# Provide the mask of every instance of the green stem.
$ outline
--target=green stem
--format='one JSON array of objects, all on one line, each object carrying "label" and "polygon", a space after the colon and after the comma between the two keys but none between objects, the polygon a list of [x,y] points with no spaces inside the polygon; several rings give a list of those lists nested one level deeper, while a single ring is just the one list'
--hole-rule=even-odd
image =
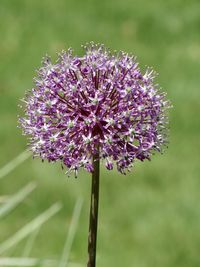
[{"label": "green stem", "polygon": [[96,252],[97,234],[98,216],[98,212],[99,192],[99,176],[100,172],[99,167],[99,156],[98,154],[93,157],[93,161],[94,171],[92,174],[92,181],[91,194],[90,213],[89,229],[88,242],[88,255],[89,257],[87,267],[95,267],[96,263]]}]

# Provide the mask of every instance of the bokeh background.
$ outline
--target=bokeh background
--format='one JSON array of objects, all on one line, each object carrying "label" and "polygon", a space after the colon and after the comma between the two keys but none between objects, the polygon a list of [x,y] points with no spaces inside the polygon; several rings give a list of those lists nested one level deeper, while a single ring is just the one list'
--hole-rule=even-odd
[{"label": "bokeh background", "polygon": [[[123,50],[136,55],[142,69],[152,65],[159,74],[157,81],[166,92],[174,107],[170,113],[170,145],[164,155],[155,155],[151,162],[136,163],[132,172],[124,177],[115,171],[109,172],[101,167],[101,182],[97,266],[166,267],[200,267],[199,251],[200,247],[200,139],[199,135],[200,125],[200,8],[200,0],[103,0],[99,1],[91,0],[0,0],[0,7],[0,168],[16,157],[26,149],[26,138],[21,135],[21,130],[17,128],[17,115],[21,113],[18,105],[26,90],[32,88],[35,69],[40,66],[41,59],[47,52],[54,60],[58,51],[72,46],[77,54],[82,54],[81,45],[92,40],[104,44],[114,50]],[[81,196],[83,200],[81,215],[70,255],[70,262],[79,262],[81,266],[86,266],[87,256],[87,240],[91,176],[82,170],[78,179],[66,177],[59,164],[42,163],[39,159],[33,160],[29,158],[0,180],[0,196],[11,196],[30,181],[37,182],[37,189],[10,214],[0,220],[0,243],[4,241],[24,225],[57,201],[63,204],[62,210],[41,229],[31,253],[30,257],[59,259],[70,223],[75,202]],[[18,246],[7,251],[0,256],[19,257],[22,253],[25,241],[21,241]]]}]

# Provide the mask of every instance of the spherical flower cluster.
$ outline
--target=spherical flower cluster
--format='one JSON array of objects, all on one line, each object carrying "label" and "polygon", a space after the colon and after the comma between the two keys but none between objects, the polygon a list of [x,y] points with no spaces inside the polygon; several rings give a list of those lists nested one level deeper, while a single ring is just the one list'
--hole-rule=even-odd
[{"label": "spherical flower cluster", "polygon": [[35,87],[29,92],[24,100],[25,104],[25,117],[19,120],[24,133],[29,136],[29,145],[34,155],[50,161],[60,161],[70,170],[76,171],[83,166],[88,172],[93,172],[93,156],[95,155],[104,160],[107,169],[113,169],[113,162],[116,162],[117,169],[122,173],[131,167],[136,159],[142,160],[149,159],[155,150],[160,151],[162,146],[166,143],[166,133],[167,125],[166,110],[169,106],[169,102],[165,98],[165,93],[160,92],[158,85],[154,84],[155,73],[149,68],[142,74],[134,57],[122,52],[112,54],[102,45],[91,43],[84,47],[86,53],[81,57],[73,55],[71,49],[60,53],[57,62],[53,65],[49,57],[44,58],[43,65],[38,71],[38,75],[35,79]]}]

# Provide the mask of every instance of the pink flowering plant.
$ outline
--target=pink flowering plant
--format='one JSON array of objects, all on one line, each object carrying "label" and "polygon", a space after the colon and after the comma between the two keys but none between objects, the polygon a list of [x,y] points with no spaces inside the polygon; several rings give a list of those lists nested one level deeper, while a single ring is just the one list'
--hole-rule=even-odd
[{"label": "pink flowering plant", "polygon": [[88,267],[95,267],[98,210],[99,188],[99,161],[102,160],[108,170],[112,170],[115,162],[118,171],[124,174],[131,168],[137,159],[142,161],[146,159],[150,160],[152,154],[156,151],[162,151],[163,146],[167,143],[167,126],[168,122],[166,111],[170,106],[165,93],[160,91],[159,87],[155,82],[155,72],[149,68],[142,74],[135,57],[121,51],[112,53],[102,45],[91,43],[83,47],[86,53],[82,56],[74,56],[71,49],[61,52],[55,65],[48,56],[43,59],[43,66],[38,70],[38,74],[35,79],[35,87],[29,92],[24,100],[25,104],[25,117],[19,119],[24,133],[29,136],[29,146],[34,155],[52,162],[59,161],[66,167],[68,175],[72,172],[77,176],[79,169],[83,167],[92,174],[91,206],[88,245],[89,260]]}]

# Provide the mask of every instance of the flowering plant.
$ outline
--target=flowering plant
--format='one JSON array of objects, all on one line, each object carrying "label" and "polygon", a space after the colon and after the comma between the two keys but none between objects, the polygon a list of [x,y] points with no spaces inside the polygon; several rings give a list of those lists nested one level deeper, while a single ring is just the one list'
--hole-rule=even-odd
[{"label": "flowering plant", "polygon": [[124,174],[130,169],[136,159],[141,160],[150,159],[153,151],[160,151],[166,143],[167,123],[166,111],[169,107],[169,103],[165,98],[165,93],[160,92],[158,85],[154,83],[155,73],[150,67],[142,74],[135,57],[123,52],[113,54],[102,45],[91,43],[84,47],[85,53],[82,57],[73,55],[71,49],[60,53],[57,61],[54,65],[49,57],[43,58],[43,66],[39,69],[37,78],[35,78],[35,86],[24,100],[26,104],[25,110],[26,116],[19,120],[25,134],[29,136],[30,141],[29,145],[34,155],[50,161],[60,161],[67,167],[68,172],[74,171],[76,176],[79,169],[83,167],[92,174],[93,179],[92,188],[92,195],[95,201],[91,201],[89,247],[90,259],[88,265],[94,267],[95,261],[96,238],[98,205],[99,160],[103,159],[108,170],[112,170],[115,161],[118,171]]}]

